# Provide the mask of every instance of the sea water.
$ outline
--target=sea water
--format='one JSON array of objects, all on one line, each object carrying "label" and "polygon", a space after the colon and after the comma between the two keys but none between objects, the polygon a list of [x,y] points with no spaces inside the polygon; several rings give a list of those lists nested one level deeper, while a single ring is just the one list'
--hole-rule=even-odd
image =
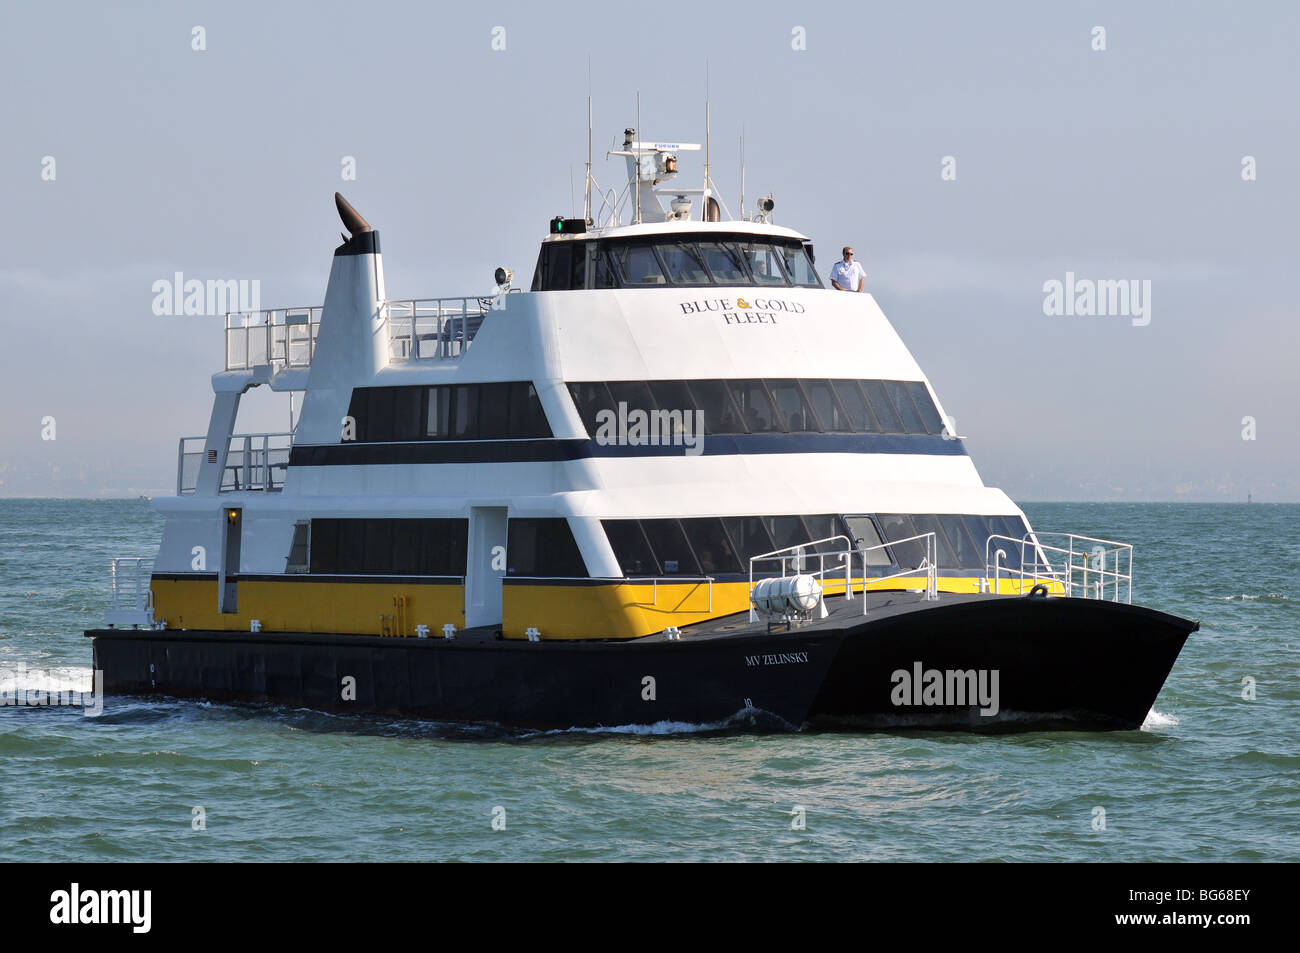
[{"label": "sea water", "polygon": [[[1033,526],[1122,540],[1135,544],[1134,601],[1200,621],[1141,730],[1109,733],[1053,732],[989,735],[923,731],[773,734],[746,727],[669,724],[620,730],[526,733],[290,709],[160,699],[110,700],[100,718],[73,707],[0,707],[0,860],[637,860],[1300,861],[1300,531],[1300,505],[1026,504]],[[0,673],[8,691],[89,684],[91,645],[81,632],[102,625],[111,556],[155,554],[162,523],[144,501],[0,500]]]}]

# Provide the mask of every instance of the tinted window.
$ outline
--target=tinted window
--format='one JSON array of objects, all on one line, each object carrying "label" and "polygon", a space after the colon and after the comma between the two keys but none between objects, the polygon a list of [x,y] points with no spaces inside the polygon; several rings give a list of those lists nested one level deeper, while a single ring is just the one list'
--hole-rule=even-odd
[{"label": "tinted window", "polygon": [[832,385],[855,430],[864,433],[881,433],[881,427],[872,411],[856,381],[848,380],[834,380]]},{"label": "tinted window", "polygon": [[[988,518],[992,530],[995,534],[1008,537],[1013,540],[1022,541],[1028,530],[1019,516],[995,516]],[[1003,566],[1019,569],[1020,565],[1022,547],[1006,540],[996,540],[992,546],[1006,551],[1006,558],[1002,561]],[[1031,546],[1024,546],[1025,553],[1028,557],[1027,561],[1032,563],[1033,557]],[[990,553],[990,558],[995,554]]]},{"label": "tinted window", "polygon": [[598,429],[597,414],[601,409],[614,409],[615,405],[610,396],[606,385],[601,382],[588,382],[584,383],[570,383],[568,386],[579,414],[590,436],[595,437]]},{"label": "tinted window", "polygon": [[510,399],[511,383],[491,383],[479,385],[479,431],[478,435],[480,439],[503,439],[511,436],[509,405]]},{"label": "tinted window", "polygon": [[[826,540],[836,536],[843,535],[843,530],[839,523],[838,517],[828,514],[803,516],[807,539],[812,540]],[[813,551],[830,553],[843,550],[845,542],[841,541],[829,542],[814,547]],[[827,560],[828,570],[832,564]]]},{"label": "tinted window", "polygon": [[385,575],[395,572],[393,557],[393,521],[384,519],[369,519],[360,521],[364,524],[365,541],[364,546],[364,572]]},{"label": "tinted window", "polygon": [[[542,279],[541,290],[566,290],[571,288],[572,262],[575,243],[566,241],[547,244],[543,247],[542,260]],[[576,246],[581,252],[582,245]]]},{"label": "tinted window", "polygon": [[[660,410],[668,412],[663,421],[663,431],[670,433],[679,433],[679,426],[685,429],[685,412],[694,410],[694,403],[685,381],[649,381],[652,394]],[[694,431],[694,421],[690,430]]]},{"label": "tinted window", "polygon": [[338,549],[339,519],[317,519],[311,521],[310,540],[310,573],[327,573],[336,570],[338,559]]},{"label": "tinted window", "polygon": [[437,519],[424,521],[426,535],[424,550],[428,555],[427,572],[436,575],[465,575],[467,565],[468,519]]},{"label": "tinted window", "polygon": [[954,515],[943,515],[938,518],[955,552],[957,566],[968,569],[981,569],[984,565],[983,543],[987,536],[980,530],[978,543],[967,530],[966,521],[963,517]]},{"label": "tinted window", "polygon": [[738,248],[733,243],[705,242],[698,245],[705,263],[715,283],[722,284],[749,284]]},{"label": "tinted window", "polygon": [[609,382],[608,386],[612,400],[612,407],[616,412],[619,401],[626,403],[629,412],[636,409],[649,410],[654,409],[655,405],[648,384],[642,381],[626,382]]},{"label": "tinted window", "polygon": [[821,380],[809,380],[803,382],[804,390],[812,406],[823,431],[828,432],[852,432],[856,429],[837,397],[829,381]]},{"label": "tinted window", "polygon": [[404,575],[439,575],[464,576],[466,560],[467,520],[430,518],[400,519],[341,518],[311,520],[310,569],[312,573],[337,574]]},{"label": "tinted window", "polygon": [[699,519],[684,519],[680,521],[703,574],[730,573],[740,573],[742,569],[739,557],[733,548],[719,518],[701,518]]},{"label": "tinted window", "polygon": [[792,283],[796,286],[807,287],[823,287],[805,248],[801,244],[781,242],[776,246],[781,254]]},{"label": "tinted window", "polygon": [[926,548],[924,539],[903,543],[897,541],[918,535],[918,531],[910,517],[904,514],[879,514],[878,518],[893,552],[900,569],[910,569],[918,567],[925,558]]},{"label": "tinted window", "polygon": [[530,382],[500,382],[494,383],[416,387],[358,388],[354,390],[349,412],[356,420],[356,440],[363,442],[397,442],[454,439],[496,439],[550,437],[551,433],[535,389]]},{"label": "tinted window", "polygon": [[651,245],[638,243],[614,247],[611,252],[623,284],[629,286],[644,286],[661,285],[665,283],[665,278]]},{"label": "tinted window", "polygon": [[664,575],[684,574],[689,575],[700,575],[700,570],[693,553],[677,520],[671,519],[642,520],[642,527]]},{"label": "tinted window", "polygon": [[358,417],[358,426],[366,435],[365,440],[375,442],[392,441],[394,432],[393,409],[393,394],[391,388],[369,388],[364,419]]},{"label": "tinted window", "polygon": [[451,396],[450,389],[446,387],[432,387],[427,389],[426,398],[427,402],[425,435],[429,437],[446,439],[450,436],[451,424],[450,418]]},{"label": "tinted window", "polygon": [[507,574],[513,576],[544,577],[586,577],[586,568],[566,518],[549,518],[527,519],[509,519],[507,551]]},{"label": "tinted window", "polygon": [[781,432],[785,429],[783,421],[774,409],[762,380],[741,380],[731,382],[732,395],[743,416],[743,420],[751,433]]},{"label": "tinted window", "polygon": [[338,557],[335,572],[344,573],[365,573],[364,547],[365,543],[365,519],[345,519],[339,521]]},{"label": "tinted window", "polygon": [[451,439],[477,439],[479,432],[478,424],[479,410],[479,387],[472,385],[459,385],[454,387],[452,392],[451,427]]},{"label": "tinted window", "polygon": [[740,250],[755,284],[762,285],[783,285],[787,283],[775,248],[769,242],[755,241],[741,241]]},{"label": "tinted window", "polygon": [[884,542],[881,538],[873,520],[866,516],[851,516],[845,518],[855,545],[864,552],[866,564],[870,567],[889,567],[892,561],[887,549],[870,549]]},{"label": "tinted window", "polygon": [[774,543],[774,548],[778,550],[806,543],[812,541],[800,516],[778,516],[763,518]]},{"label": "tinted window", "polygon": [[914,381],[908,381],[906,386],[924,422],[927,432],[933,434],[942,434],[945,426],[924,382]]},{"label": "tinted window", "polygon": [[510,411],[508,436],[515,438],[524,438],[549,437],[553,435],[545,416],[537,391],[531,381],[511,382],[509,399]]},{"label": "tinted window", "polygon": [[615,268],[610,259],[610,252],[603,248],[598,254],[596,261],[596,270],[593,287],[599,289],[605,289],[616,288],[618,285]]},{"label": "tinted window", "polygon": [[421,433],[423,409],[422,403],[427,389],[420,387],[397,387],[392,389],[394,397],[393,417],[394,423],[393,438],[397,440],[411,439]]},{"label": "tinted window", "polygon": [[[950,543],[944,530],[936,516],[935,515],[913,515],[912,519],[918,534],[934,533],[937,550],[937,565],[943,569],[949,569],[958,568],[959,564],[954,548]],[[926,541],[922,540],[919,542],[923,547]]]},{"label": "tinted window", "polygon": [[875,380],[864,381],[860,382],[863,392],[870,404],[875,417],[883,433],[904,433],[903,424],[901,419],[885,389],[884,382]]},{"label": "tinted window", "polygon": [[689,244],[673,243],[658,244],[659,254],[671,281],[678,285],[708,285],[710,280],[699,250]]},{"label": "tinted window", "polygon": [[769,391],[789,432],[818,432],[819,426],[815,416],[804,399],[802,392],[797,382],[793,380],[775,380],[767,382]]},{"label": "tinted window", "polygon": [[688,382],[690,392],[695,405],[704,415],[705,430],[707,434],[722,434],[745,433],[746,429],[742,416],[732,397],[726,382],[719,380],[697,380]]},{"label": "tinted window", "polygon": [[906,433],[918,434],[926,432],[926,426],[904,383],[900,381],[884,381],[885,386],[896,407],[900,412]]},{"label": "tinted window", "polygon": [[707,434],[754,433],[838,433],[941,434],[943,424],[923,382],[864,380],[774,379],[766,380],[733,380],[659,381],[574,382],[567,385],[589,433],[595,433],[595,414],[603,408],[616,409],[619,401],[626,402],[629,410],[703,411]]},{"label": "tinted window", "polygon": [[604,520],[602,524],[606,532],[608,540],[619,563],[623,576],[654,576],[660,574],[660,569],[642,531],[639,520]]},{"label": "tinted window", "polygon": [[[745,572],[749,572],[749,558],[774,551],[777,549],[762,519],[756,516],[751,517],[724,517],[722,521],[729,538],[741,557]],[[759,564],[755,571],[771,571],[772,564]]]}]

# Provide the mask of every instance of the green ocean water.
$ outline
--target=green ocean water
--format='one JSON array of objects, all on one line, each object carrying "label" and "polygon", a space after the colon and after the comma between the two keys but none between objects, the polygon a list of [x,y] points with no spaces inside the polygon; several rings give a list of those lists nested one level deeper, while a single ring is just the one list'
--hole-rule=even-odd
[{"label": "green ocean water", "polygon": [[[762,734],[668,726],[652,731],[516,734],[408,721],[164,700],[114,701],[98,719],[69,708],[0,708],[0,860],[330,860],[593,860],[1300,861],[1300,505],[1028,504],[1032,525],[1128,541],[1136,545],[1134,601],[1200,620],[1142,731],[1097,734],[1052,732],[984,736],[954,733]],[[67,677],[89,682],[90,644],[80,633],[103,622],[110,556],[154,554],[162,525],[144,501],[0,500],[0,688],[35,687]],[[1256,700],[1242,699],[1242,679],[1256,679]],[[1097,807],[1105,809],[1105,830],[1094,829]],[[195,808],[201,808],[207,829],[194,830]]]}]

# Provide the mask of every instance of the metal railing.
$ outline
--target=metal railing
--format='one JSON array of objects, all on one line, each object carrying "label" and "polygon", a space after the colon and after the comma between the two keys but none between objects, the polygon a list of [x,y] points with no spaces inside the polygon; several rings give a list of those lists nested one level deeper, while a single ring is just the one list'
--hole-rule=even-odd
[{"label": "metal railing", "polygon": [[[854,582],[853,569],[854,556],[860,556],[862,564],[861,586],[863,615],[867,615],[867,593],[869,584],[897,578],[914,577],[923,573],[925,578],[924,597],[929,602],[937,599],[937,547],[936,534],[932,532],[860,549],[843,534],[792,546],[751,558],[749,562],[750,622],[759,621],[752,600],[754,591],[756,562],[765,561],[780,561],[780,576],[785,577],[790,572],[811,575],[817,579],[822,589],[820,600],[824,603],[827,573],[838,575],[843,568],[845,599],[852,599]],[[919,540],[926,540],[926,554],[920,565],[883,576],[868,576],[867,553]],[[842,540],[843,546],[827,551],[819,549],[827,544],[839,544]],[[818,569],[814,572],[808,572],[808,564],[814,559],[818,560]],[[834,559],[828,569],[827,559]]]},{"label": "metal railing", "polygon": [[[651,576],[647,577],[628,577],[617,580],[623,583],[639,583],[643,584],[648,582],[652,584],[652,607],[658,608],[658,599],[659,583],[708,583],[708,605],[705,611],[711,613],[713,609],[713,585],[716,577],[708,576]],[[691,611],[679,609],[675,611]]]},{"label": "metal railing", "polygon": [[[381,306],[381,314],[388,327],[391,360],[456,360],[465,353],[475,338],[486,316],[493,310],[499,310],[504,303],[501,295],[495,296],[471,296],[429,299],[387,300]],[[519,293],[523,289],[511,289],[509,293]]]},{"label": "metal railing", "polygon": [[[1015,591],[1022,592],[1025,584],[1054,583],[1068,596],[1132,603],[1132,545],[1115,541],[1067,533],[1029,533],[1020,539],[994,534],[986,542],[985,580],[994,594],[1000,593],[1002,576],[1018,583]],[[994,540],[1000,540],[1014,547],[1019,556],[1019,567],[1004,566],[1008,553],[1006,548],[995,546]],[[1044,537],[1063,540],[1064,545],[1053,545],[1043,542]]]},{"label": "metal railing", "polygon": [[116,625],[154,626],[152,593],[150,583],[155,560],[151,557],[121,557],[112,559],[110,563],[110,602],[105,621],[110,628]]},{"label": "metal railing", "polygon": [[[925,601],[936,601],[938,597],[937,535],[933,531],[911,537],[882,543],[859,550],[862,554],[864,582],[863,589],[863,615],[867,613],[867,582],[878,582],[898,578],[914,577],[919,573],[924,573],[925,578],[924,597]],[[879,550],[888,552],[888,547],[896,546],[925,539],[926,553],[918,566],[884,576],[867,578],[867,554]]]},{"label": "metal railing", "polygon": [[305,369],[311,365],[320,323],[322,306],[227,313],[225,318],[226,354],[226,370],[246,370],[265,365]]},{"label": "metal railing", "polygon": [[[282,490],[292,444],[292,433],[235,435],[230,438],[218,492],[258,491],[263,492],[278,492]],[[191,494],[196,491],[199,473],[205,461],[206,437],[181,437],[178,447],[178,464],[177,495]],[[217,463],[215,450],[206,457],[206,462]]]}]

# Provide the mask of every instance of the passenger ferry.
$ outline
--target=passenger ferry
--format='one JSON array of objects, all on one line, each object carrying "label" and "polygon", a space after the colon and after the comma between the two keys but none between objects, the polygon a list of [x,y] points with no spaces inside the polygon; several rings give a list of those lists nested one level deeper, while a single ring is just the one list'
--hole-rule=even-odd
[{"label": "passenger ferry", "polygon": [[[1003,491],[984,485],[931,384],[870,293],[833,291],[819,274],[810,238],[773,222],[770,197],[750,216],[731,216],[705,167],[700,188],[678,188],[678,158],[698,144],[642,141],[625,131],[626,188],[602,192],[588,167],[584,217],[551,220],[527,291],[502,266],[491,294],[416,300],[389,297],[377,230],[336,193],[346,239],[335,249],[323,306],[226,315],[226,367],[211,378],[215,397],[206,434],[179,441],[176,496],[151,501],[166,521],[157,558],[115,559],[108,627],[87,632],[104,691],[240,700],[541,728],[678,723],[834,727],[1140,727],[1195,622],[1132,604],[1132,546],[1082,535],[1037,533]],[[257,386],[301,396],[291,434],[233,433],[242,395]]]}]

